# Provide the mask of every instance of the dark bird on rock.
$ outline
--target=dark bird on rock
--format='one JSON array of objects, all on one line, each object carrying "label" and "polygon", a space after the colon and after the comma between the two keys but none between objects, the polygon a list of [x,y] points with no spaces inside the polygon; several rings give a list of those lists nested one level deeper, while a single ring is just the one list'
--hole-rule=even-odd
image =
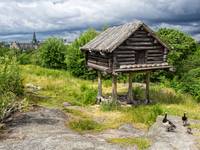
[{"label": "dark bird on rock", "polygon": [[189,126],[188,119],[187,115],[186,117],[186,113],[185,111],[183,117],[182,115],[183,126]]},{"label": "dark bird on rock", "polygon": [[193,134],[192,131],[192,130],[189,126],[187,129],[187,133],[189,134]]},{"label": "dark bird on rock", "polygon": [[166,127],[168,132],[173,131],[177,128],[176,127],[171,121],[167,119],[167,114],[166,112],[162,122],[165,127]]}]

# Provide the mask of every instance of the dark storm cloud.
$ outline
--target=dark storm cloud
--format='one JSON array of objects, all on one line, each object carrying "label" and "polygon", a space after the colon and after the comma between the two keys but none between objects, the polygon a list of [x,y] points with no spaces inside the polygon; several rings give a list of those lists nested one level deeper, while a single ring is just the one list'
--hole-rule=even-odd
[{"label": "dark storm cloud", "polygon": [[47,36],[56,35],[68,37],[73,34],[78,34],[89,27],[100,29],[105,25],[116,25],[131,21],[138,19],[143,21],[150,25],[155,29],[161,27],[170,27],[177,28],[194,35],[195,38],[200,38],[200,0],[122,0],[58,0],[9,0],[11,1],[4,0],[0,0],[0,39],[10,39],[15,38],[19,39],[23,37],[29,37],[33,31],[39,32],[40,38],[44,38]]}]

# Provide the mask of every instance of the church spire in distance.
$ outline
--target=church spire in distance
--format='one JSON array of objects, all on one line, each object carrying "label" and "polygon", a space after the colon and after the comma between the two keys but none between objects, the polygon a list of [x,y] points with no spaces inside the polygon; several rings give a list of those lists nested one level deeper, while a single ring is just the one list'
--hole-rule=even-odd
[{"label": "church spire in distance", "polygon": [[33,36],[32,43],[34,44],[38,44],[38,42],[36,38],[36,33],[34,31]]}]

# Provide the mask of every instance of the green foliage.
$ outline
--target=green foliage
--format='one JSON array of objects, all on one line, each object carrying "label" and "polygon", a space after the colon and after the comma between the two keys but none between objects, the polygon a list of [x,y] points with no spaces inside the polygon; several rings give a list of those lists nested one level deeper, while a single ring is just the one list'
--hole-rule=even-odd
[{"label": "green foliage", "polygon": [[102,102],[101,105],[100,109],[103,111],[112,111],[119,110],[121,107],[119,104],[111,101],[112,102],[108,101],[106,102]]},{"label": "green foliage", "polygon": [[16,98],[14,93],[10,92],[3,92],[5,93],[1,93],[0,96],[0,122],[2,122],[5,117],[7,117],[9,110],[10,108],[11,110],[14,106],[15,100]]},{"label": "green foliage", "polygon": [[84,33],[77,39],[71,44],[68,46],[67,51],[66,59],[65,61],[67,65],[67,69],[72,73],[72,75],[82,78],[92,79],[96,76],[96,72],[92,71],[89,71],[86,67],[85,62],[85,58],[83,52],[80,51],[80,47],[84,46],[87,43],[95,37],[96,37],[97,33],[94,29],[89,29]]},{"label": "green foliage", "polygon": [[29,64],[35,64],[39,65],[40,64],[38,55],[38,51],[36,50],[32,50],[34,51],[29,51],[21,53],[17,58],[17,62],[18,60],[19,64],[24,64],[22,65]]},{"label": "green foliage", "polygon": [[19,68],[17,63],[16,62],[16,58],[9,59],[8,57],[1,57],[0,60],[0,66],[1,64],[0,71],[0,93],[12,92],[13,93],[17,95],[19,95],[23,93],[22,79],[21,77]]},{"label": "green foliage", "polygon": [[96,102],[96,100],[97,90],[86,85],[87,84],[83,84],[80,86],[81,94],[79,97],[81,103],[85,105],[89,105],[97,103]]},{"label": "green foliage", "polygon": [[116,144],[119,144],[123,146],[131,146],[138,145],[136,146],[140,149],[138,150],[143,150],[148,148],[151,144],[149,143],[151,143],[148,139],[139,137],[131,137],[129,138],[112,138],[107,140],[108,142]]},{"label": "green foliage", "polygon": [[65,61],[64,63],[66,52],[66,47],[62,41],[62,40],[55,38],[49,38],[43,43],[39,49],[39,55],[41,63],[42,66],[50,68],[54,68],[58,69],[62,68],[66,68]]},{"label": "green foliage", "polygon": [[130,115],[129,116],[133,122],[137,122],[147,124],[145,125],[151,126],[155,121],[158,115],[160,115],[164,112],[163,111],[162,107],[158,104],[150,106],[144,106],[146,105],[142,106],[142,105],[130,108],[124,108],[120,111],[125,112]]},{"label": "green foliage", "polygon": [[183,90],[184,91],[189,93],[195,96],[200,103],[200,67],[199,67],[195,69],[192,69],[182,77],[182,86],[181,86]]},{"label": "green foliage", "polygon": [[16,96],[21,95],[23,92],[23,88],[22,81],[20,73],[20,71],[16,62],[16,58],[13,58],[11,59],[7,57],[0,57],[0,121],[2,121],[7,115],[13,107],[16,99]]},{"label": "green foliage", "polygon": [[173,29],[161,28],[157,33],[161,38],[161,39],[169,45],[170,49],[170,51],[168,57],[168,62],[174,66],[175,66],[177,70],[178,72],[180,68],[181,69],[182,64],[184,60],[188,58],[188,56],[194,53],[197,49],[197,44],[194,39],[190,36],[180,31]]},{"label": "green foliage", "polygon": [[78,120],[74,120],[69,122],[69,126],[70,128],[79,132],[83,132],[94,131],[100,131],[102,128],[101,124],[100,124],[96,122],[91,119],[80,119]]}]

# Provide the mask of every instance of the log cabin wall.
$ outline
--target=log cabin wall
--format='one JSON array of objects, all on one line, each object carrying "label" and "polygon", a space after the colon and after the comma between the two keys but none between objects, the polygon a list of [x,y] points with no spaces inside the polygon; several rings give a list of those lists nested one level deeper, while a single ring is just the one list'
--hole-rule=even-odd
[{"label": "log cabin wall", "polygon": [[136,31],[135,31],[133,35],[132,35],[125,41],[113,52],[114,56],[114,59],[116,59],[116,64],[115,62],[113,68],[118,68],[122,65],[144,64],[158,64],[166,62],[166,57],[167,53],[165,48],[152,36],[142,27],[141,27]]},{"label": "log cabin wall", "polygon": [[111,70],[112,69],[112,65],[110,64],[112,64],[112,60],[110,59],[112,59],[111,55],[105,53],[95,52],[89,52],[85,55],[87,55],[87,66],[95,66],[101,68],[103,68],[107,70]]}]

